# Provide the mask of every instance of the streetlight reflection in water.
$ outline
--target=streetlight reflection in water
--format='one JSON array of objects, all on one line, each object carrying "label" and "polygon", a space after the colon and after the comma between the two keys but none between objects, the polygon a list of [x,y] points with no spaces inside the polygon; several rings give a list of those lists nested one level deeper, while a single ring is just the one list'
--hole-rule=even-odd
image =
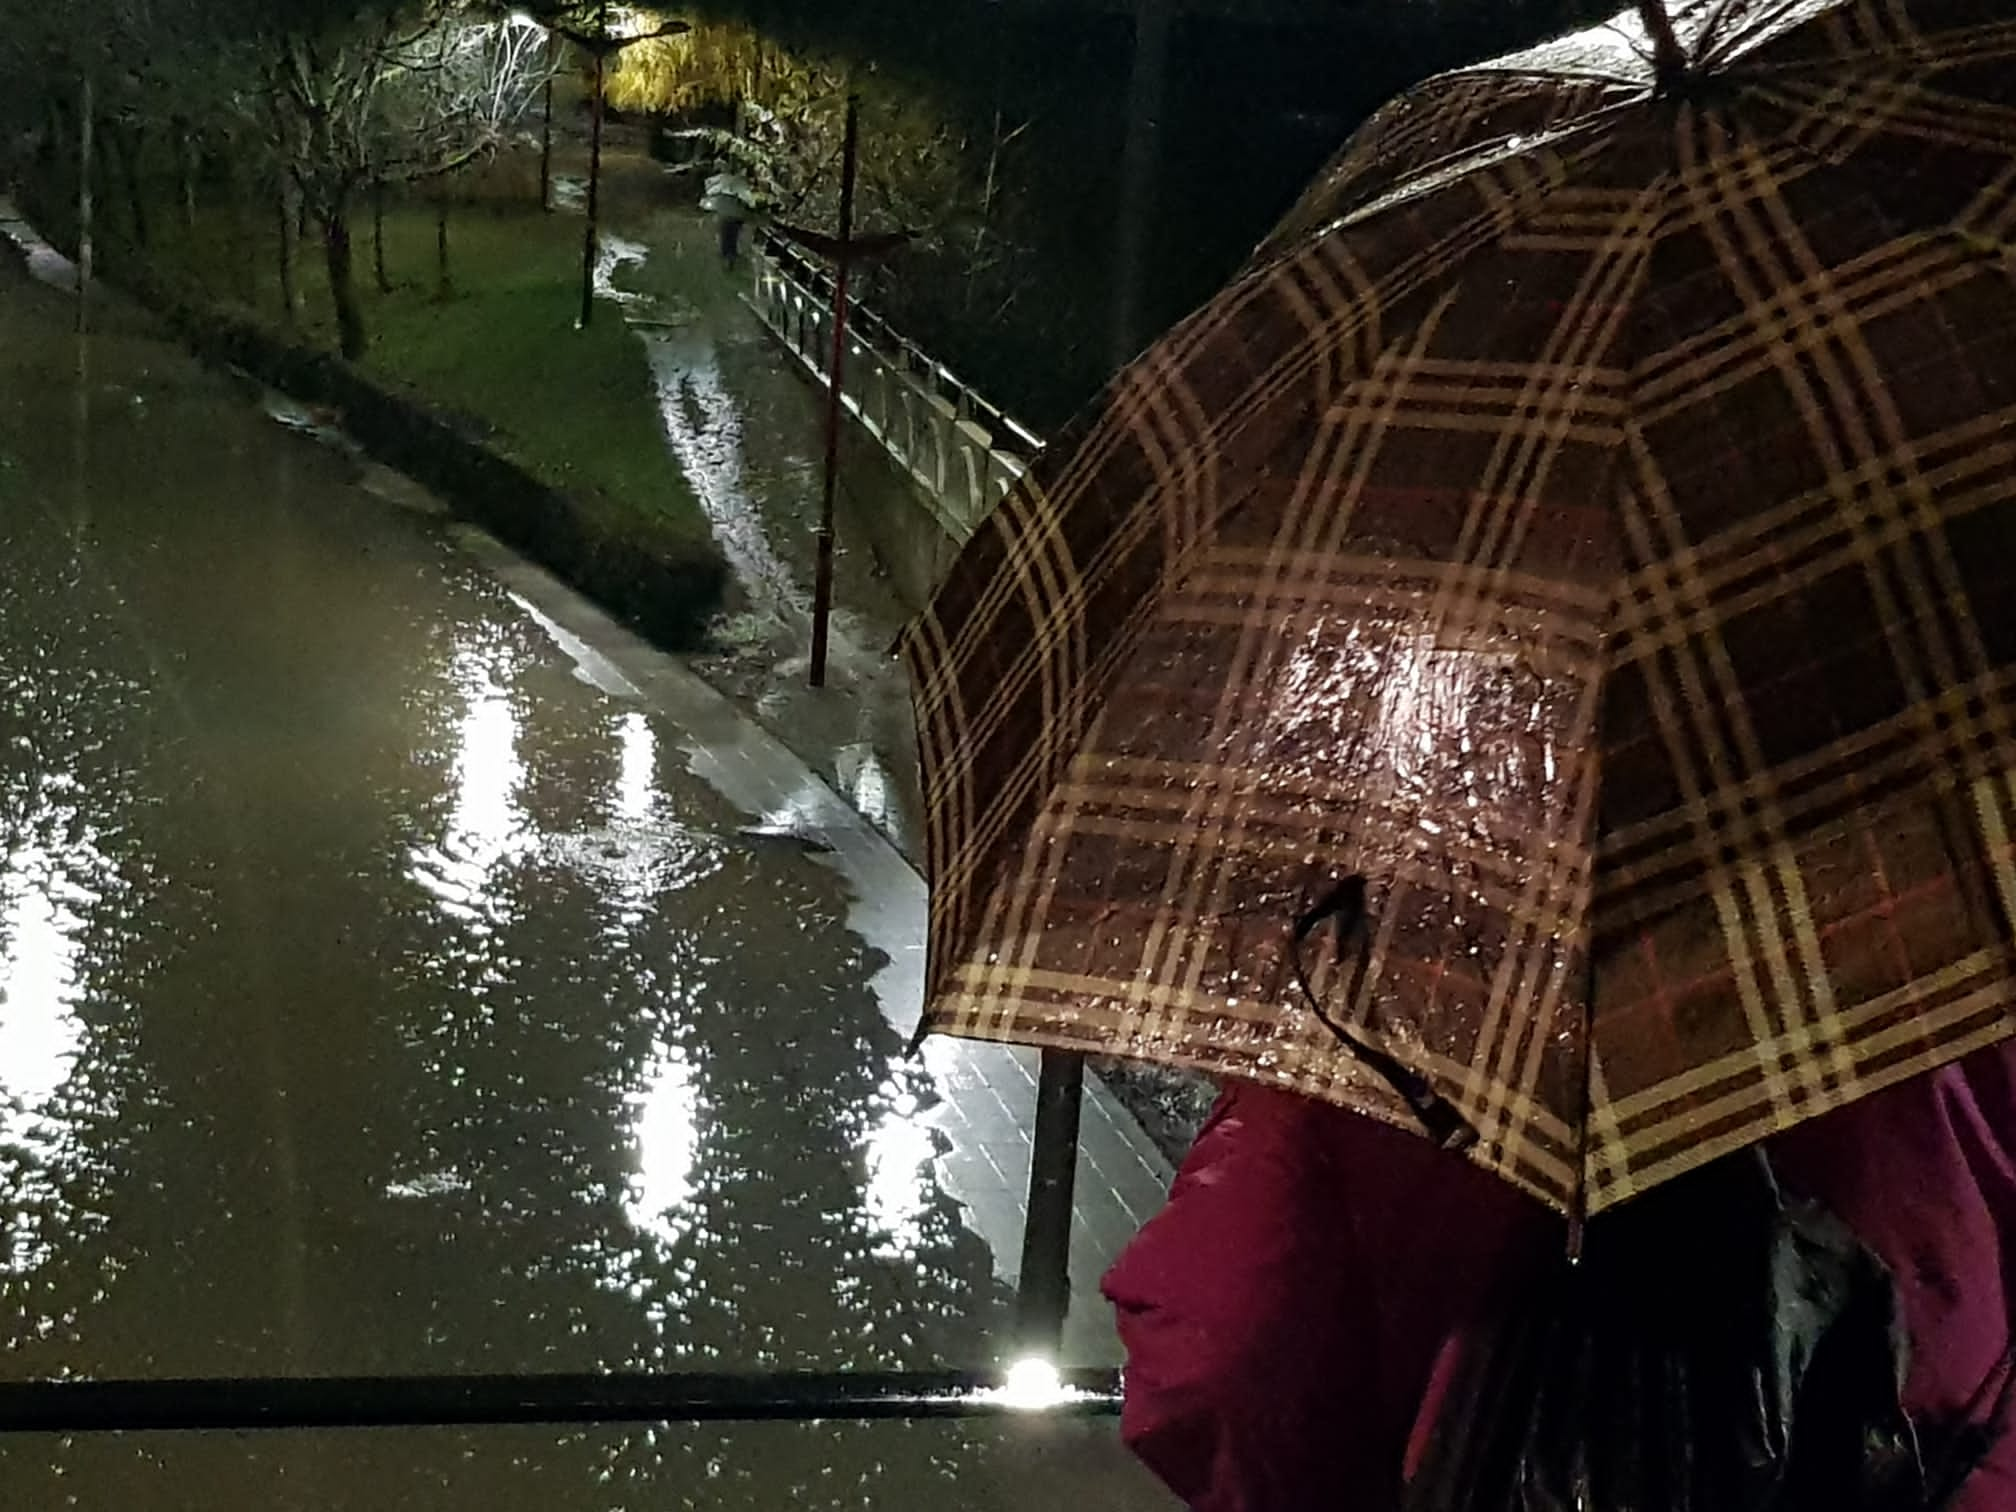
[{"label": "streetlight reflection in water", "polygon": [[0,1190],[11,1190],[13,1211],[0,1226],[0,1268],[21,1275],[48,1259],[48,1244],[37,1236],[29,1198],[54,1199],[76,1146],[61,1105],[84,1048],[85,1030],[77,1011],[83,992],[81,958],[89,913],[99,902],[111,870],[87,826],[80,834],[60,806],[52,805],[28,824],[31,832],[71,831],[77,837],[62,845],[25,842],[0,861]]}]

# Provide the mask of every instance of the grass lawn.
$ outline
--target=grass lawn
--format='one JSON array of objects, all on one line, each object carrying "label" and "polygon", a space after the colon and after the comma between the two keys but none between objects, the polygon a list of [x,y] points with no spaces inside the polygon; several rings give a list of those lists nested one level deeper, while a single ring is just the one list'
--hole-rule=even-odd
[{"label": "grass lawn", "polygon": [[[577,216],[541,214],[534,206],[457,205],[450,219],[451,298],[437,298],[435,220],[431,207],[394,205],[386,216],[386,263],[393,291],[381,294],[374,277],[371,216],[362,206],[353,229],[357,284],[372,342],[363,367],[485,430],[492,445],[548,483],[581,498],[618,529],[647,537],[658,552],[714,553],[711,532],[686,480],[666,450],[648,362],[617,310],[603,303],[588,331],[576,330],[583,224]],[[195,281],[214,298],[251,306],[269,325],[283,321],[274,231],[269,216],[248,230],[220,211],[205,211],[192,235],[175,224],[156,231],[153,260]],[[333,350],[336,336],[320,242],[304,242],[296,279],[305,308],[296,326],[302,337]]]}]

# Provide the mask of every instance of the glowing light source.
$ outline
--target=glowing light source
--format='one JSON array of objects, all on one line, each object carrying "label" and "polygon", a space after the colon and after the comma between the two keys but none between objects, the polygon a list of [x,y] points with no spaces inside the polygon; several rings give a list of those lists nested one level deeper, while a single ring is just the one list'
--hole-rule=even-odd
[{"label": "glowing light source", "polygon": [[1039,1357],[1027,1357],[1015,1363],[1008,1372],[1001,1396],[1004,1403],[1013,1410],[1034,1412],[1053,1408],[1071,1400],[1074,1394],[1064,1383],[1055,1363]]}]

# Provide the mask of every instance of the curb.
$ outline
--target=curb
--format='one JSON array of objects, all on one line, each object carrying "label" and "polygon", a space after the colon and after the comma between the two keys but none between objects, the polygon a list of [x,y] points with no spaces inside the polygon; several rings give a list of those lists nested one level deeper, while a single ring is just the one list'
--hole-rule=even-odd
[{"label": "curb", "polygon": [[[547,484],[482,441],[471,437],[425,403],[391,388],[336,355],[292,344],[262,325],[223,308],[188,302],[170,283],[149,269],[127,266],[100,280],[126,293],[165,323],[176,339],[213,366],[235,369],[305,405],[336,411],[335,426],[375,460],[416,480],[447,501],[456,514],[483,527],[592,597],[656,644],[678,653],[699,649],[730,585],[729,569],[719,550],[670,559],[643,541],[609,530],[587,502]],[[0,195],[0,235],[32,261],[49,247],[11,202]]]}]

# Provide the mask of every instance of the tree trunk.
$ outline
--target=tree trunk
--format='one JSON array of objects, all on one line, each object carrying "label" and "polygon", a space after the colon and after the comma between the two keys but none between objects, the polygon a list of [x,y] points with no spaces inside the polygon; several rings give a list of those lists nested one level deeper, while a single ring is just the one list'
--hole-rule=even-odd
[{"label": "tree trunk", "polygon": [[257,190],[226,160],[223,187],[228,200],[229,228],[235,258],[239,294],[246,306],[257,306],[259,260],[256,236],[247,207],[257,202]]},{"label": "tree trunk", "polygon": [[290,185],[283,182],[276,201],[278,244],[278,268],[283,318],[290,326],[298,319],[302,308],[297,276],[298,218]]},{"label": "tree trunk", "polygon": [[580,329],[586,330],[592,323],[594,296],[594,278],[599,256],[599,184],[604,116],[605,51],[597,50],[594,89],[591,109],[591,157],[586,199],[586,222],[581,289]]},{"label": "tree trunk", "polygon": [[389,295],[394,291],[388,272],[385,243],[386,183],[382,176],[373,179],[372,192],[374,278],[380,295]]},{"label": "tree trunk", "polygon": [[89,307],[94,266],[93,223],[94,216],[93,179],[95,100],[91,78],[87,74],[82,81],[79,138],[77,257],[78,281],[77,330],[82,333],[88,330]]},{"label": "tree trunk", "polygon": [[553,208],[551,191],[553,136],[553,104],[554,80],[549,76],[544,86],[540,170],[540,195],[542,211],[550,213]]},{"label": "tree trunk", "polygon": [[68,147],[72,137],[67,114],[60,92],[51,91],[44,100],[44,118],[34,156],[34,165],[38,174],[49,178],[53,186],[59,182],[67,183],[60,175],[68,171],[64,166]]},{"label": "tree trunk", "polygon": [[150,227],[141,172],[141,160],[144,150],[144,136],[129,125],[110,130],[110,139],[115,147],[122,181],[128,203],[129,218],[136,246],[145,250],[150,244]]},{"label": "tree trunk", "polygon": [[188,129],[187,123],[177,123],[179,194],[184,232],[193,236],[196,229],[198,202],[197,182],[200,170],[200,152]]},{"label": "tree trunk", "polygon": [[438,183],[435,197],[437,269],[436,301],[445,303],[454,298],[450,267],[449,212],[448,194],[444,179]]},{"label": "tree trunk", "polygon": [[340,200],[329,208],[323,229],[324,245],[329,285],[337,319],[342,356],[356,362],[364,356],[368,346],[368,336],[356,290],[348,205]]},{"label": "tree trunk", "polygon": [[973,249],[967,265],[964,294],[964,309],[969,315],[972,311],[976,290],[976,284],[996,200],[1002,147],[1002,111],[998,104],[994,111],[991,143],[980,207],[980,213],[975,227]]}]

